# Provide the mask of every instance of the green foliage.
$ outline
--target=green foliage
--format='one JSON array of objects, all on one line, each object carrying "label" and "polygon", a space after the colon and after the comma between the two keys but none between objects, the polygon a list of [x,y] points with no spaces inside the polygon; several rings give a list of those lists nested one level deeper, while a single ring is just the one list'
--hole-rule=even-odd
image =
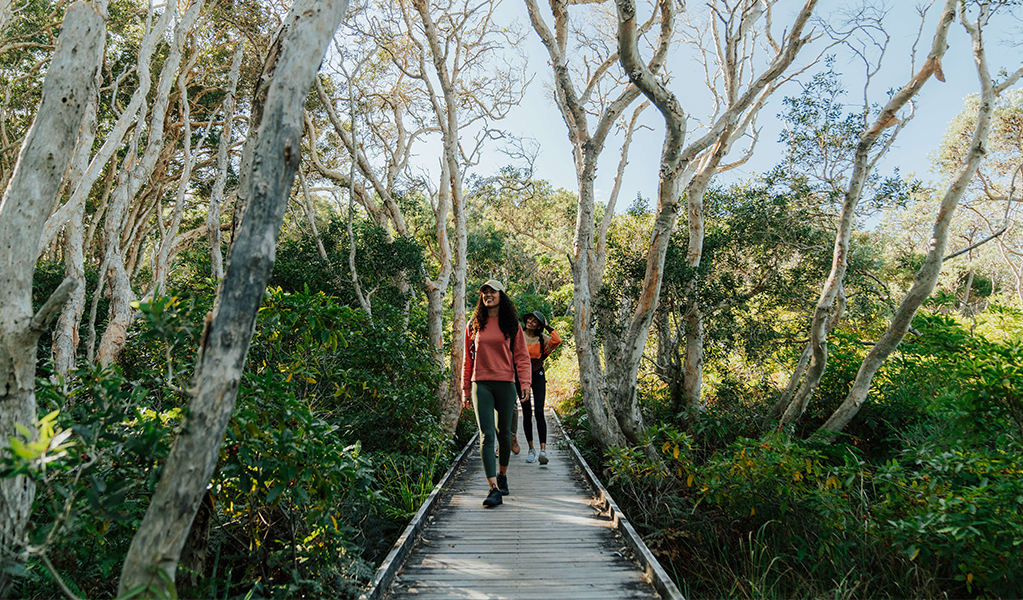
[{"label": "green foliage", "polygon": [[[432,489],[437,470],[449,460],[449,447],[440,434],[438,413],[433,394],[440,375],[425,343],[395,327],[401,315],[377,311],[373,328],[363,312],[341,304],[321,292],[292,294],[272,289],[264,302],[235,416],[229,427],[222,453],[222,466],[214,481],[221,510],[232,511],[227,520],[244,530],[222,532],[224,559],[234,565],[237,584],[260,577],[275,595],[306,593],[316,595],[355,594],[360,583],[372,575],[375,563],[383,557],[400,528]],[[402,490],[393,486],[396,481],[417,482]]]},{"label": "green foliage", "polygon": [[[441,434],[434,390],[442,376],[424,340],[401,328],[402,314],[379,310],[372,326],[365,314],[321,293],[290,294],[271,289],[261,311],[232,420],[227,430],[203,514],[208,527],[194,530],[183,555],[194,556],[190,548],[206,548],[205,560],[183,559],[177,583],[181,597],[356,597],[455,452]],[[23,596],[53,597],[61,594],[42,558],[44,553],[66,585],[75,593],[89,597],[113,596],[123,559],[187,407],[187,391],[203,316],[202,301],[183,296],[160,296],[138,305],[139,315],[125,353],[126,377],[117,371],[80,371],[67,381],[39,380],[39,399],[47,414],[37,432],[27,431],[3,461],[4,475],[27,474],[39,484],[32,520],[32,549],[18,586]],[[472,433],[463,427],[462,443]]]},{"label": "green foliage", "polygon": [[[345,217],[333,213],[325,227],[321,224],[320,235],[328,260],[324,261],[311,234],[303,232],[299,235],[281,240],[268,287],[278,287],[288,292],[300,293],[306,290],[322,290],[330,293],[349,305],[358,306],[349,268],[349,252],[350,244]],[[414,283],[423,266],[423,248],[412,239],[399,237],[388,242],[385,231],[367,220],[359,219],[354,224],[356,247],[356,267],[364,293],[374,289],[374,304],[382,302],[394,306],[402,306],[408,298],[407,293],[401,291],[402,272]]]},{"label": "green foliage", "polygon": [[577,203],[575,194],[562,189],[555,190],[546,181],[531,179],[527,172],[511,167],[503,167],[498,176],[485,178],[472,177],[467,183],[467,196],[472,198],[467,207],[467,275],[469,279],[483,281],[494,276],[508,283],[510,293],[520,289],[543,298],[546,314],[565,314],[571,303],[571,295],[564,296],[564,286],[572,287],[568,257],[573,237]]},{"label": "green foliage", "polygon": [[[51,447],[35,458],[22,453],[4,457],[4,477],[20,473],[31,476],[38,484],[30,534],[31,549],[27,570],[18,582],[23,595],[58,597],[61,593],[40,558],[44,553],[73,590],[89,597],[114,596],[122,562],[136,527],[141,520],[159,473],[158,466],[168,453],[171,436],[183,413],[179,407],[154,410],[147,388],[127,381],[116,371],[82,369],[68,382],[39,379],[37,387],[39,404],[52,413],[40,423],[40,441],[49,438]],[[61,439],[57,448],[51,445]]]},{"label": "green foliage", "polygon": [[[879,373],[874,392],[838,442],[826,445],[782,429],[760,435],[754,418],[774,400],[773,392],[726,377],[718,382],[716,400],[699,413],[671,415],[662,388],[639,386],[650,429],[650,446],[611,449],[603,456],[587,456],[603,469],[610,492],[688,595],[699,597],[1015,597],[1020,589],[1023,542],[1023,435],[1017,415],[1023,382],[1017,311],[994,310],[970,330],[953,317],[923,310],[914,321],[914,333]],[[805,419],[819,422],[844,397],[865,349],[852,334],[839,332],[830,343],[829,374]],[[564,422],[576,440],[588,440],[583,410],[569,406]],[[976,333],[985,327],[1000,334],[997,342]]]},{"label": "green foliage", "polygon": [[[773,175],[806,185],[816,199],[818,207],[828,209],[841,205],[848,179],[852,173],[856,149],[868,121],[880,112],[881,106],[871,106],[868,113],[846,113],[842,99],[846,92],[839,73],[834,70],[835,56],[825,58],[827,70],[816,74],[803,88],[802,95],[783,99],[784,111],[778,116],[786,124],[779,140],[787,147],[784,162],[777,167]],[[896,169],[891,176],[884,177],[873,171],[867,176],[858,210],[872,212],[889,205],[904,205],[908,199],[910,192],[918,187],[918,182],[903,180]],[[879,137],[874,148],[885,148],[895,131],[887,129]]]},{"label": "green foliage", "polygon": [[[331,587],[353,593],[357,585],[347,580],[371,577],[374,567],[360,556],[368,543],[351,517],[362,514],[380,527],[376,514],[372,461],[363,456],[359,442],[349,444],[339,435],[338,428],[295,397],[280,380],[257,381],[240,400],[221,449],[221,459],[211,487],[222,526],[213,539],[224,565],[235,570],[226,574],[230,586],[244,586],[258,580],[273,594],[322,593]],[[215,584],[222,574],[213,572],[208,585]]]},{"label": "green foliage", "polygon": [[[401,314],[382,310],[375,313],[376,327],[371,326],[363,311],[343,305],[321,292],[288,294],[278,289],[269,291],[260,312],[260,324],[249,355],[249,380],[257,383],[273,377],[287,384],[297,397],[330,416],[338,424],[341,437],[362,440],[368,450],[421,452],[423,447],[437,444],[439,435],[438,414],[432,394],[441,377],[425,339],[407,334],[400,326]],[[417,423],[410,431],[409,423]]]},{"label": "green foliage", "polygon": [[[33,312],[38,311],[62,282],[65,276],[65,269],[62,262],[41,259],[37,261],[33,276],[32,302]],[[52,354],[52,342],[53,332],[57,319],[49,327],[40,337],[37,347],[37,359],[41,374],[43,366]],[[86,267],[84,283],[86,292],[85,302],[87,306],[91,304],[98,277],[96,269]],[[98,311],[104,312],[109,302],[106,298],[101,298],[98,305]],[[87,326],[85,320],[87,316],[83,315],[83,326]]]},{"label": "green foliage", "polygon": [[1019,567],[1023,553],[1023,456],[1017,445],[1013,450],[967,448],[959,450],[949,450],[931,446],[907,450],[901,460],[890,462],[878,468],[874,485],[877,498],[874,509],[878,536],[883,544],[889,545],[932,574],[953,596],[1012,597],[1017,595],[1023,580]]}]

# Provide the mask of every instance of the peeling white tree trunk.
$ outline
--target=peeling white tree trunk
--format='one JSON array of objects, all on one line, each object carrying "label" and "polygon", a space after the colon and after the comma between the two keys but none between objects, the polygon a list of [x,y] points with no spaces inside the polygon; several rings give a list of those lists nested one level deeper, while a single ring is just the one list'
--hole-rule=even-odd
[{"label": "peeling white tree trunk", "polygon": [[[185,41],[198,17],[203,5],[203,0],[197,0],[177,21],[171,46],[162,68],[155,93],[155,99],[148,121],[148,139],[142,156],[138,157],[135,150],[143,129],[139,127],[119,173],[117,187],[114,191],[104,227],[105,237],[105,269],[100,273],[109,280],[111,298],[107,324],[99,345],[97,360],[104,367],[111,365],[121,353],[127,341],[127,332],[133,317],[132,302],[136,299],[125,264],[126,248],[122,248],[122,233],[130,204],[144,184],[150,180],[166,143],[164,136],[165,119],[170,102],[170,91],[176,80]],[[140,87],[148,87],[148,64],[144,75],[140,65],[139,73]],[[174,12],[175,3],[169,3],[164,12]]]},{"label": "peeling white tree trunk", "polygon": [[[592,437],[601,448],[626,445],[627,441],[616,416],[607,388],[596,329],[597,318],[593,309],[602,283],[605,241],[597,236],[595,226],[595,184],[597,163],[611,129],[619,117],[641,93],[634,85],[626,87],[601,111],[592,135],[589,129],[587,106],[590,90],[577,91],[568,62],[569,1],[565,0],[551,0],[550,7],[554,22],[554,32],[549,29],[535,0],[525,0],[532,26],[547,50],[553,70],[555,99],[567,126],[569,139],[572,144],[578,187],[578,201],[575,232],[570,260],[574,287],[573,305],[574,331],[581,389]],[[612,62],[616,59],[610,56],[606,62]]]},{"label": "peeling white tree trunk", "polygon": [[462,187],[462,166],[459,159],[460,132],[459,115],[459,105],[462,100],[447,63],[448,56],[430,12],[430,4],[425,0],[413,0],[413,4],[419,14],[430,49],[435,71],[441,87],[441,103],[435,100],[434,109],[442,136],[443,155],[441,159],[446,165],[442,170],[446,180],[441,184],[449,190],[454,230],[454,247],[451,256],[452,316],[450,361],[451,375],[447,390],[441,390],[442,423],[446,434],[453,435],[458,418],[462,411],[461,392],[461,367],[464,357],[464,331],[466,324],[466,263],[467,241],[464,193]]},{"label": "peeling white tree trunk", "polygon": [[894,315],[887,329],[862,362],[848,396],[822,427],[828,438],[833,439],[858,413],[866,399],[875,374],[904,338],[920,305],[930,296],[938,280],[946,250],[948,231],[958,203],[965,193],[987,152],[986,147],[997,95],[1017,81],[1023,73],[1023,67],[1012,74],[1001,84],[994,86],[989,73],[981,31],[987,19],[987,6],[983,5],[977,22],[970,24],[964,14],[960,19],[971,35],[975,62],[981,89],[981,97],[975,129],[969,150],[962,166],[943,197],[937,213],[927,254],[913,284]]},{"label": "peeling white tree trunk", "polygon": [[223,277],[223,259],[221,247],[222,243],[220,219],[221,210],[228,171],[229,157],[233,132],[233,124],[236,102],[236,94],[243,54],[244,43],[239,42],[235,47],[229,79],[228,89],[223,105],[223,129],[219,143],[217,159],[217,173],[211,194],[206,222],[209,239],[212,277],[219,282]]},{"label": "peeling white tree trunk", "polygon": [[253,107],[252,133],[246,143],[245,154],[252,169],[238,198],[245,198],[244,214],[238,225],[220,295],[201,344],[196,370],[195,393],[187,418],[171,450],[149,508],[134,537],[122,571],[119,595],[143,587],[145,597],[161,597],[169,593],[186,536],[216,465],[223,435],[232,413],[258,311],[274,261],[277,238],[300,159],[303,107],[320,64],[347,6],[347,0],[299,0],[280,29],[259,82],[262,89],[254,95],[261,105]]},{"label": "peeling white tree trunk", "polygon": [[[172,214],[168,225],[164,225],[159,199],[157,200],[156,221],[160,229],[161,237],[158,249],[154,251],[153,266],[153,285],[147,297],[157,293],[166,293],[166,281],[173,261],[180,249],[177,245],[180,228],[184,213],[191,177],[196,161],[192,151],[192,132],[187,84],[189,79],[188,75],[198,57],[196,52],[178,75],[179,104],[183,133],[181,137],[183,146],[182,157],[182,167],[178,182]],[[212,124],[212,118],[198,142],[201,147],[207,136]]]},{"label": "peeling white tree trunk", "polygon": [[[374,203],[372,193],[358,193],[356,197],[377,225],[385,229],[388,241],[392,241],[391,230],[387,226],[387,219],[391,222],[395,233],[400,236],[408,236],[408,229],[400,210],[393,197],[392,191],[396,174],[389,173],[386,182],[377,177],[369,160],[361,148],[356,147],[354,137],[338,116],[333,104],[333,100],[326,94],[321,82],[317,78],[316,87],[319,98],[327,113],[335,132],[341,139],[353,160],[361,176],[366,179],[384,204],[383,210]],[[339,182],[345,181],[344,175],[324,168],[319,162],[313,151],[312,156],[314,165],[321,174]]]},{"label": "peeling white tree trunk", "polygon": [[[56,373],[66,379],[69,373],[75,369],[81,319],[84,313],[85,299],[84,242],[84,204],[79,204],[64,226],[64,255],[65,275],[83,283],[75,288],[62,310],[53,334],[52,356]],[[88,165],[89,154],[95,140],[97,124],[97,106],[98,98],[94,95],[89,99],[78,140],[69,178],[73,190],[84,175]]]},{"label": "peeling white tree trunk", "polygon": [[[454,270],[451,246],[447,228],[448,216],[451,210],[451,198],[448,174],[448,162],[441,160],[441,187],[437,194],[436,205],[433,210],[437,248],[435,256],[440,266],[440,270],[436,278],[426,278],[425,285],[426,289],[428,338],[434,359],[441,368],[445,366],[446,358],[444,351],[445,342],[444,319],[444,303],[451,278]],[[453,378],[441,381],[435,394],[441,403],[442,425],[445,431],[454,431],[453,427],[457,426],[457,417],[453,418],[447,400],[455,393],[461,393],[461,381],[456,385],[452,385]],[[454,371],[461,372],[460,368],[453,368]]]},{"label": "peeling white tree trunk", "polygon": [[[626,333],[615,356],[616,360],[608,365],[608,380],[616,417],[623,432],[633,445],[638,443],[645,433],[636,392],[636,382],[639,365],[658,303],[663,279],[663,266],[671,235],[675,227],[679,202],[678,182],[682,172],[680,161],[686,134],[686,117],[675,97],[654,75],[641,58],[638,49],[638,27],[634,0],[618,0],[618,34],[620,61],[631,80],[661,113],[665,121],[666,132],[661,159],[657,210],[647,251],[647,264],[639,300]],[[674,5],[671,1],[659,3],[662,47],[666,49],[674,33]]]},{"label": "peeling white tree trunk", "polygon": [[[647,266],[640,299],[632,319],[617,374],[617,389],[624,390],[630,381],[634,383],[658,302],[663,276],[663,267],[670,237],[676,223],[682,184],[687,187],[689,238],[686,263],[695,271],[701,263],[704,239],[703,197],[734,141],[763,105],[765,99],[776,89],[775,82],[785,73],[809,38],[801,34],[816,7],[816,0],[808,0],[794,18],[790,32],[765,72],[747,83],[742,82],[743,61],[747,35],[766,12],[765,5],[752,2],[735,6],[733,15],[740,14],[733,26],[730,20],[721,42],[722,70],[727,84],[724,94],[725,108],[708,133],[686,145],[686,116],[676,97],[641,61],[639,56],[635,4],[633,0],[617,0],[619,23],[619,49],[622,65],[632,81],[658,109],[665,120],[667,131],[661,159],[657,214],[647,253]],[[685,316],[687,345],[684,367],[684,391],[688,406],[700,406],[701,397],[703,349],[702,320],[698,295],[698,282],[695,278],[689,287],[689,304]],[[619,419],[639,413],[633,384],[628,400],[623,393],[616,401]],[[662,28],[670,28],[675,4],[665,0],[659,3]]]},{"label": "peeling white tree trunk", "polygon": [[0,38],[5,37],[6,30],[11,21],[12,13],[13,0],[0,0]]},{"label": "peeling white tree trunk", "polygon": [[[45,228],[39,244],[38,253],[42,253],[46,246],[50,244],[63,224],[78,207],[84,204],[93,185],[121,147],[123,140],[129,129],[135,123],[150,88],[148,76],[152,55],[168,24],[173,11],[164,11],[156,26],[148,30],[141,43],[138,52],[138,72],[147,74],[146,79],[140,79],[140,85],[110,131],[105,134],[103,144],[91,161],[84,175],[74,186],[71,198],[47,219]],[[90,239],[104,211],[101,207],[95,214],[86,239]]]},{"label": "peeling white tree trunk", "polygon": [[884,130],[898,122],[896,115],[922,88],[932,74],[941,73],[940,62],[948,47],[946,42],[948,30],[956,15],[956,0],[946,0],[932,43],[932,48],[926,61],[905,86],[891,98],[872,125],[861,135],[855,155],[853,172],[845,195],[833,252],[833,262],[830,274],[823,287],[813,317],[810,329],[810,363],[802,383],[782,415],[781,424],[793,424],[801,417],[823,376],[827,360],[827,335],[830,321],[834,319],[835,301],[843,284],[848,265],[847,261],[856,206],[861,198],[864,186],[874,164],[869,153]]},{"label": "peeling white tree trunk", "polygon": [[[101,63],[105,36],[105,19],[87,3],[77,2],[68,9],[44,83],[42,99],[35,122],[26,137],[10,182],[0,201],[0,448],[8,447],[10,437],[17,436],[16,424],[34,430],[37,418],[35,392],[36,344],[40,334],[79,282],[67,278],[37,314],[32,313],[31,290],[36,257],[30,250],[37,247],[46,220],[52,209],[71,158],[90,96],[95,93],[96,76]],[[34,497],[34,483],[22,476],[0,479],[0,561],[7,567],[23,542],[23,535]],[[9,597],[10,572],[5,568],[0,571],[0,597]]]},{"label": "peeling white tree trunk", "polygon": [[[803,351],[786,388],[779,399],[766,416],[763,422],[763,427],[767,429],[773,426],[788,407],[808,367],[813,354],[813,346],[811,341]],[[825,330],[825,336],[829,334],[840,321],[846,308],[847,303],[844,288],[840,286],[836,298],[836,306],[831,315]]]}]

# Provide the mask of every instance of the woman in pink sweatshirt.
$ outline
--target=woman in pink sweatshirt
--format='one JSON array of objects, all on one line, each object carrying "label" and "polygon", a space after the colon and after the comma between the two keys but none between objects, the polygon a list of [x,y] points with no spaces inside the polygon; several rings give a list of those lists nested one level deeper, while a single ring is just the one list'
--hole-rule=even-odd
[{"label": "woman in pink sweatshirt", "polygon": [[[504,285],[492,278],[481,286],[478,301],[465,332],[465,355],[462,380],[464,404],[466,408],[473,407],[482,438],[481,455],[490,490],[483,503],[487,508],[502,504],[502,496],[509,494],[507,474],[511,448],[511,423],[517,398],[528,398],[531,381],[530,358],[514,305],[506,294]],[[499,456],[495,458],[494,443],[497,442]],[[519,389],[516,394],[516,379]]]}]

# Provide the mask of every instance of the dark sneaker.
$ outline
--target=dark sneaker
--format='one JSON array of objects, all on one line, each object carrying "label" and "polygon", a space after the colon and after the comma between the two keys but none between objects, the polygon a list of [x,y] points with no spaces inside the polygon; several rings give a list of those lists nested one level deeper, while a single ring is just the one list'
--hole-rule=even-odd
[{"label": "dark sneaker", "polygon": [[509,495],[508,482],[507,476],[503,475],[497,475],[497,490],[499,490],[502,495]]},{"label": "dark sneaker", "polygon": [[483,505],[488,508],[499,505],[503,503],[502,495],[500,491],[496,488],[491,488],[487,498],[483,501]]}]

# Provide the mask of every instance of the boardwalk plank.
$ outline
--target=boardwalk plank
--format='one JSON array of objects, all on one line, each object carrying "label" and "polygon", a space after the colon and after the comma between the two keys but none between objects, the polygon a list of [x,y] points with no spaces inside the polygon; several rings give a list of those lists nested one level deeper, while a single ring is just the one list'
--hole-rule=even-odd
[{"label": "boardwalk plank", "polygon": [[391,600],[417,599],[620,600],[660,598],[648,576],[606,514],[598,510],[598,500],[566,448],[557,447],[563,436],[549,417],[548,466],[525,463],[526,446],[519,456],[512,455],[508,473],[511,495],[505,496],[503,505],[490,509],[481,506],[488,490],[477,445],[459,469],[453,473],[437,500],[438,504],[384,596]]}]

